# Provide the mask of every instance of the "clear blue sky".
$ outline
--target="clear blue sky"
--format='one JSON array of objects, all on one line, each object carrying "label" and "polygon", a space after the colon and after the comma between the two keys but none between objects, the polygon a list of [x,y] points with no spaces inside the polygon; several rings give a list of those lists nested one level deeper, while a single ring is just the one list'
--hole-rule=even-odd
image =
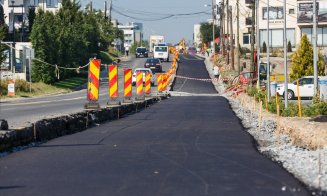
[{"label": "clear blue sky", "polygon": [[[184,37],[188,41],[192,41],[193,37],[193,25],[203,22],[206,22],[208,18],[211,18],[211,7],[205,7],[206,3],[211,6],[211,0],[112,0],[114,9],[124,14],[138,19],[128,18],[127,16],[123,16],[114,11],[112,13],[112,17],[116,19],[121,23],[125,24],[128,22],[139,22],[143,23],[144,39],[149,39],[149,35],[153,34],[164,35],[167,43],[177,43]],[[144,21],[146,20],[167,17],[171,14],[177,14],[194,13],[196,12],[206,12],[207,14],[189,15],[178,16],[156,21]],[[97,9],[104,9],[104,0],[93,0],[93,7]],[[80,0],[83,7],[91,1],[89,0]],[[107,0],[108,4],[109,0]]]}]

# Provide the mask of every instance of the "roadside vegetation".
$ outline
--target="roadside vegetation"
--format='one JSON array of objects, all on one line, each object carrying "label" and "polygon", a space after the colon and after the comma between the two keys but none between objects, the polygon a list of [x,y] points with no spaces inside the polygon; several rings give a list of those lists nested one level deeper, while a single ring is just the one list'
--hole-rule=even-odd
[{"label": "roadside vegetation", "polygon": [[[277,104],[279,105],[279,112],[281,116],[288,117],[293,117],[298,116],[299,112],[299,108],[297,103],[295,103],[289,102],[288,107],[289,108],[285,108],[285,106],[281,99],[279,97],[277,102],[276,101],[276,97],[271,97],[270,102],[267,102],[266,91],[260,91],[255,87],[248,87],[247,90],[247,94],[252,97],[255,97],[256,101],[260,103],[261,102],[263,108],[272,113],[277,113]],[[313,117],[321,115],[327,115],[327,102],[325,102],[316,97],[312,105],[301,105],[301,112],[303,116],[308,117]]]},{"label": "roadside vegetation", "polygon": [[74,1],[67,0],[63,0],[61,9],[55,13],[38,10],[35,17],[30,38],[34,48],[36,58],[42,61],[35,60],[33,63],[32,78],[32,82],[43,82],[47,84],[53,84],[57,81],[77,76],[76,69],[82,67],[88,63],[89,59],[95,57],[100,58],[105,57],[105,62],[112,62],[100,51],[107,51],[115,38],[123,38],[122,32],[117,28],[112,26],[111,22],[106,18],[102,12],[96,10],[90,11],[82,11],[80,8],[80,4]]},{"label": "roadside vegetation", "polygon": [[[13,97],[28,97],[42,95],[47,94],[51,94],[64,93],[71,92],[79,88],[84,85],[87,81],[87,77],[74,77],[64,80],[62,80],[53,84],[46,84],[42,82],[38,82],[34,83],[31,84],[31,90],[30,87],[30,83],[25,81],[26,80],[15,80],[15,96]],[[8,80],[0,80],[0,97],[3,98],[7,97],[8,91]]]}]

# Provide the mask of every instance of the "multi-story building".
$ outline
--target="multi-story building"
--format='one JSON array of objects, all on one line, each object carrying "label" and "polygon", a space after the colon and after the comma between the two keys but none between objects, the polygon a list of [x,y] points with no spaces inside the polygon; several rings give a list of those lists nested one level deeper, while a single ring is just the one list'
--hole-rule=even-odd
[{"label": "multi-story building", "polygon": [[9,29],[12,33],[14,25],[16,30],[17,29],[21,29],[25,25],[26,28],[28,24],[28,17],[29,9],[33,7],[33,8],[37,8],[38,7],[45,10],[46,11],[54,11],[58,10],[61,6],[61,0],[1,0],[0,2],[2,6],[4,11],[5,21],[8,26],[9,26]]},{"label": "multi-story building", "polygon": [[196,48],[200,46],[202,42],[200,30],[201,25],[199,24],[195,24],[194,26],[193,39],[193,43]]},{"label": "multi-story building", "polygon": [[143,25],[142,23],[138,23],[132,22],[133,23],[128,23],[125,25],[118,25],[118,28],[122,30],[123,30],[124,34],[124,47],[128,46],[128,47],[132,46],[135,42],[141,42],[143,39]]},{"label": "multi-story building", "polygon": [[[313,5],[312,0],[287,0],[286,9],[287,41],[290,41],[293,48],[297,47],[300,44],[301,38],[306,33],[310,41],[312,38]],[[283,37],[284,13],[283,0],[277,0],[275,1],[270,1],[269,11],[270,47],[275,48],[283,48]],[[240,16],[239,20],[240,28],[240,46],[250,48],[251,41],[250,38],[252,19],[251,5],[254,0],[239,0]],[[318,15],[317,43],[326,55],[327,52],[327,0],[317,0],[317,4],[319,8]],[[259,43],[262,48],[263,42],[267,43],[267,4],[266,0],[259,0],[258,16],[259,20],[257,22],[259,30]],[[229,0],[229,4],[232,8],[233,17],[232,20],[234,32],[233,38],[236,38],[236,30],[237,26],[236,19],[236,0]],[[226,5],[226,0],[224,2]]]}]

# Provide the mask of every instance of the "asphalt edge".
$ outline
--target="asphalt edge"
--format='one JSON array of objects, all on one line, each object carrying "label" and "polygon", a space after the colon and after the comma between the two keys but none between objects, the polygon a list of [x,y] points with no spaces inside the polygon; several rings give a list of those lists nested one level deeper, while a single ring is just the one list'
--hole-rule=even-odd
[{"label": "asphalt edge", "polygon": [[22,128],[16,129],[5,130],[1,130],[0,139],[0,152],[10,152],[15,151],[15,148],[25,146],[32,144],[43,142],[56,138],[63,136],[72,134],[83,131],[89,128],[100,125],[102,123],[120,119],[130,114],[136,113],[141,111],[152,105],[161,101],[168,98],[170,94],[164,94],[156,97],[149,98],[143,101],[134,101],[136,102],[121,105],[104,108],[100,108],[99,110],[86,110],[76,113],[68,115],[52,118],[43,119],[35,122],[30,126]]}]

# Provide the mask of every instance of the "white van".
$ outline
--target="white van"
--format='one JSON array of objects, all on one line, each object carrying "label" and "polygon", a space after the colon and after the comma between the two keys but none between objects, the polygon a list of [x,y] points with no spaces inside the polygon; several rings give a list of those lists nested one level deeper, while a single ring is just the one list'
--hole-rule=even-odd
[{"label": "white van", "polygon": [[164,60],[168,62],[169,60],[169,53],[168,46],[154,46],[154,50],[153,55],[154,58],[158,58]]}]

